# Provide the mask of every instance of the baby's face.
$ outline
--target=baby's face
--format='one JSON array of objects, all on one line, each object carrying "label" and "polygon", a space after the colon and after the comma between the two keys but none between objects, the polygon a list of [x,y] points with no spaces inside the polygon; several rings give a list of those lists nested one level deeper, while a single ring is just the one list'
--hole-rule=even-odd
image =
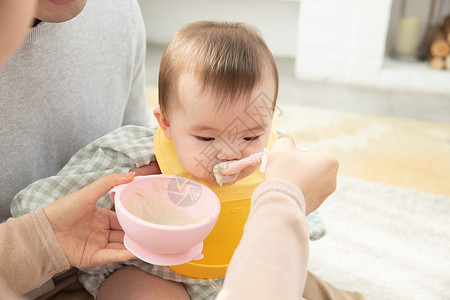
[{"label": "baby's face", "polygon": [[[181,104],[170,112],[169,119],[170,126],[168,135],[173,141],[178,159],[185,170],[192,175],[212,185],[216,184],[213,168],[217,163],[244,158],[254,153],[262,151],[267,145],[271,129],[273,96],[275,92],[275,84],[272,78],[262,79],[251,92],[250,101],[246,101],[248,96],[241,95],[236,104],[217,107],[217,102],[211,99],[211,90],[205,89],[202,93],[201,86],[193,75],[183,75],[180,79],[178,89],[178,100]],[[259,167],[249,167],[240,172],[235,180],[226,184],[232,184],[254,172]]]}]

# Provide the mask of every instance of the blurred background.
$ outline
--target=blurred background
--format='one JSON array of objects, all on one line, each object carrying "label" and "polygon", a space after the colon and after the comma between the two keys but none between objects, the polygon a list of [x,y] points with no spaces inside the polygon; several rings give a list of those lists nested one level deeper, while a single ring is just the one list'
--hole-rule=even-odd
[{"label": "blurred background", "polygon": [[[434,60],[434,67],[441,66],[440,70],[432,69],[428,61],[433,58],[423,54],[429,53],[430,44],[437,27],[444,27],[444,18],[450,14],[450,0],[296,0],[287,1],[279,0],[208,0],[185,1],[181,0],[158,1],[154,0],[139,0],[145,21],[149,46],[149,58],[148,83],[156,86],[159,61],[163,49],[175,31],[183,25],[194,20],[210,19],[242,21],[255,25],[260,30],[271,50],[277,58],[281,77],[279,101],[351,111],[364,112],[391,116],[450,123],[450,103],[447,99],[450,95],[450,70],[446,70],[446,60],[450,66],[449,49],[440,52],[441,57]],[[318,99],[316,92],[320,95],[327,94]],[[450,21],[447,26],[450,31]]]}]

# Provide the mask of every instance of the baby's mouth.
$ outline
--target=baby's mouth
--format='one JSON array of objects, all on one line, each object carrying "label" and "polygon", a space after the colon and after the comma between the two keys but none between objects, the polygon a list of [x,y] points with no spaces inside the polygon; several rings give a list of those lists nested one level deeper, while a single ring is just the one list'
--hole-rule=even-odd
[{"label": "baby's mouth", "polygon": [[264,172],[265,166],[269,152],[266,148],[264,152],[260,152],[254,153],[249,156],[239,160],[232,160],[220,163],[214,166],[213,171],[215,178],[217,182],[221,187],[223,183],[231,182],[236,179],[240,172],[244,169],[250,166],[254,166],[261,165],[260,170],[262,172]]},{"label": "baby's mouth", "polygon": [[234,181],[237,177],[239,173],[230,175],[226,175],[219,173],[214,173],[217,183],[221,186],[225,183],[228,183]]},{"label": "baby's mouth", "polygon": [[213,169],[213,173],[216,181],[221,187],[224,183],[228,183],[234,181],[240,173],[240,169],[236,172],[227,172],[228,166],[229,168],[230,163],[237,161],[235,160],[233,161],[229,161],[216,164]]}]

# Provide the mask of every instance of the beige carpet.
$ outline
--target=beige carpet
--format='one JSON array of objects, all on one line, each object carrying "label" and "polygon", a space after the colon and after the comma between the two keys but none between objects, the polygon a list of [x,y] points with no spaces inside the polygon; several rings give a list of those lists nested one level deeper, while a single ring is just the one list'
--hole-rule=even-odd
[{"label": "beige carpet", "polygon": [[327,150],[334,154],[340,161],[340,174],[347,176],[425,191],[429,193],[445,195],[450,197],[450,125],[386,118],[318,109],[305,107],[281,105],[281,114],[275,121],[276,128],[285,132],[292,134],[299,145],[314,150],[322,149]]},{"label": "beige carpet", "polygon": [[309,269],[322,278],[341,288],[362,292],[368,300],[426,300],[450,300],[450,198],[409,189],[340,176],[338,182],[338,189],[319,210],[327,225],[327,234],[324,238],[311,243]]},{"label": "beige carpet", "polygon": [[[339,287],[361,291],[369,300],[396,299],[426,299],[437,300],[450,299],[450,125],[421,122],[347,113],[290,105],[280,105],[274,123],[278,130],[293,135],[298,145],[311,150],[326,150],[334,154],[340,161],[340,167],[337,191],[319,209],[328,229],[327,235],[320,240],[311,243],[310,270]],[[156,104],[156,91],[149,88],[149,106],[153,108]]]}]

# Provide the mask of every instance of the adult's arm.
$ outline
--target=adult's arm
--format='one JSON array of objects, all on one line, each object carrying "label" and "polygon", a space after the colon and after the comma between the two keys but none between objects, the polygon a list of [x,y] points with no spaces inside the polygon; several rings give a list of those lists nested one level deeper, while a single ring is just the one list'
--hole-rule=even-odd
[{"label": "adult's arm", "polygon": [[22,294],[43,284],[50,279],[56,274],[69,269],[70,265],[58,242],[50,224],[44,213],[43,209],[41,208],[21,217],[8,219],[5,223],[0,224],[0,256],[2,260],[0,278],[3,279],[8,287],[18,294]]},{"label": "adult's arm", "polygon": [[251,210],[242,240],[231,261],[222,290],[217,298],[221,300],[228,299],[300,299],[305,285],[309,250],[309,238],[308,227],[305,216],[305,204],[302,193],[295,185],[284,180],[271,179],[258,186],[253,193]]},{"label": "adult's arm", "polygon": [[115,212],[96,206],[97,200],[105,194],[113,186],[130,182],[134,177],[134,172],[124,174],[110,174],[103,176],[84,188],[54,202],[43,208],[38,209],[18,218],[9,218],[6,223],[0,224],[0,256],[2,260],[0,272],[0,277],[12,291],[18,294],[23,294],[41,285],[55,275],[72,267],[85,268],[113,262],[128,260],[134,257],[123,245],[123,232],[118,222]]},{"label": "adult's arm", "polygon": [[301,299],[306,280],[309,245],[308,230],[305,216],[319,207],[328,196],[335,190],[339,162],[331,155],[325,152],[310,152],[304,153],[297,150],[293,139],[289,136],[283,136],[275,143],[267,163],[265,175],[265,182],[256,188],[252,196],[252,204],[242,239],[231,260],[226,276],[223,288],[217,298],[221,300],[230,299]]}]

